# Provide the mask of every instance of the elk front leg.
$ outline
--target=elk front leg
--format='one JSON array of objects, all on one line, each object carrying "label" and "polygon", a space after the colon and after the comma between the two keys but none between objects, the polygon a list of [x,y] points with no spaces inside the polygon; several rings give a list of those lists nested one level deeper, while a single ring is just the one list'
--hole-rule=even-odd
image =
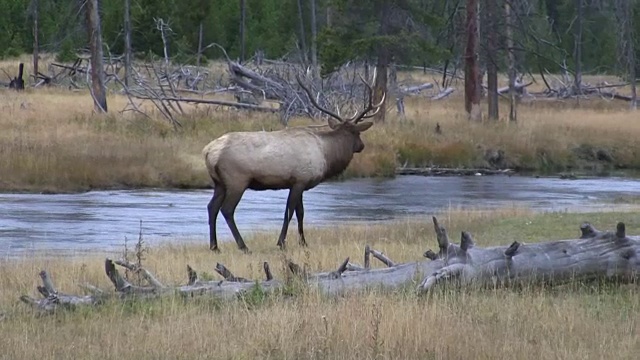
[{"label": "elk front leg", "polygon": [[283,251],[285,248],[285,244],[288,228],[289,223],[292,218],[298,202],[301,198],[303,188],[295,186],[290,189],[287,201],[287,203],[284,215],[283,224],[280,235],[277,244]]}]

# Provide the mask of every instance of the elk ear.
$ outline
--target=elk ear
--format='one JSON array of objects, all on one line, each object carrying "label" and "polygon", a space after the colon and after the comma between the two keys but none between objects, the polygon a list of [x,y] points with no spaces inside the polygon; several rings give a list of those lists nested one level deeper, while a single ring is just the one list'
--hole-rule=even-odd
[{"label": "elk ear", "polygon": [[365,123],[361,123],[354,125],[355,129],[359,132],[363,132],[369,129],[373,124],[372,122],[363,122]]},{"label": "elk ear", "polygon": [[337,129],[342,123],[335,119],[331,118],[329,118],[328,121],[329,127],[332,129]]}]

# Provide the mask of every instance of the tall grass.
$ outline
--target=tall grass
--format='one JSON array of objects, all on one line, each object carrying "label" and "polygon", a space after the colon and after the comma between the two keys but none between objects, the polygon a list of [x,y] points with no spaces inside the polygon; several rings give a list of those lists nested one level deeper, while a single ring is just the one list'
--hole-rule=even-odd
[{"label": "tall grass", "polygon": [[[177,131],[150,108],[151,119],[119,111],[125,108],[126,98],[112,93],[108,99],[110,111],[108,115],[93,115],[92,100],[86,91],[38,88],[19,93],[3,89],[0,104],[0,191],[78,191],[102,188],[166,187],[177,188],[198,188],[208,186],[209,180],[199,151],[211,140],[229,131],[282,129],[277,116],[202,106],[189,106],[187,114],[179,118],[183,126]],[[435,102],[419,97],[406,99],[406,117],[398,117],[391,109],[386,123],[378,124],[363,134],[366,147],[363,153],[357,155],[342,177],[392,176],[397,166],[488,167],[504,167],[542,172],[573,171],[582,170],[600,172],[618,169],[640,169],[640,124],[624,104],[602,100],[583,101],[579,109],[571,103],[524,102],[520,105],[519,122],[510,125],[503,117],[500,122],[478,124],[468,122],[462,106],[462,94],[458,92],[447,99]],[[491,162],[489,156],[499,150],[505,154],[498,162]],[[419,73],[401,73],[401,78],[421,79]],[[308,119],[293,119],[291,126],[310,124]],[[12,69],[18,64],[9,62],[0,65]],[[436,124],[441,124],[442,134],[435,133]],[[506,104],[502,104],[502,115],[507,113]]]},{"label": "tall grass", "polygon": [[[0,311],[5,311],[6,320],[0,322],[0,358],[14,359],[85,358],[167,358],[368,359],[391,358],[424,359],[524,359],[555,358],[568,359],[634,359],[640,347],[639,332],[640,297],[635,286],[588,286],[578,284],[556,289],[493,290],[477,291],[439,290],[428,296],[417,296],[410,287],[392,292],[377,290],[328,299],[312,290],[300,290],[293,295],[264,296],[256,293],[242,300],[223,302],[201,297],[186,299],[170,297],[154,301],[110,302],[98,308],[59,313],[48,317],[39,317],[15,299],[21,294],[33,294],[38,283],[37,272],[43,268],[49,270],[59,291],[78,293],[77,284],[88,282],[108,288],[101,258],[71,258],[31,257],[0,264]],[[395,223],[370,226],[350,225],[327,229],[309,229],[310,249],[297,247],[293,238],[286,255],[312,271],[333,269],[348,255],[355,262],[362,256],[364,244],[370,244],[399,262],[419,260],[424,249],[436,246],[431,223],[426,219],[409,219]],[[573,237],[579,234],[578,225],[587,219],[600,229],[612,229],[618,221],[624,221],[630,234],[639,233],[638,212],[586,214],[553,213],[536,215],[524,209],[513,208],[498,211],[450,210],[438,216],[452,235],[464,230],[471,230],[479,246],[510,243],[515,237],[526,242]],[[284,278],[283,256],[275,245],[275,234],[257,233],[247,238],[252,254],[244,255],[230,243],[224,244],[222,254],[215,256],[207,250],[206,241],[197,244],[165,245],[150,249],[144,265],[167,284],[186,283],[186,263],[210,278],[215,261],[219,261],[241,276],[260,279],[262,261],[269,261],[276,278]]]}]

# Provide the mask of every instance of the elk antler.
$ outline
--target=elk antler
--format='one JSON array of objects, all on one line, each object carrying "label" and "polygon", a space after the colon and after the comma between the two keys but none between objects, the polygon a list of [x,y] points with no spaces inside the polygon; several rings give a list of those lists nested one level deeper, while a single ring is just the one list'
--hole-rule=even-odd
[{"label": "elk antler", "polygon": [[[360,112],[356,112],[353,117],[347,119],[348,122],[352,122],[356,124],[364,119],[373,117],[381,110],[381,106],[384,102],[387,94],[383,92],[380,102],[374,105],[373,102],[373,90],[370,84],[366,82],[362,76],[359,73],[358,75],[363,83],[364,83],[368,90],[368,97],[369,99],[367,107]],[[374,70],[373,80],[374,84],[377,76],[376,70]],[[375,112],[368,114],[369,110],[370,111],[375,108]]]},{"label": "elk antler", "polygon": [[340,116],[331,111],[320,106],[315,99],[311,92],[303,83],[300,78],[298,74],[296,74],[296,78],[299,84],[303,89],[309,98],[312,104],[318,109],[322,112],[336,119],[340,122],[344,122],[344,119]]},{"label": "elk antler", "polygon": [[[373,102],[373,89],[370,84],[366,82],[364,78],[359,74],[360,79],[364,83],[368,90],[368,98],[369,98],[367,107],[360,112],[356,111],[354,115],[346,120],[339,115],[325,108],[321,107],[315,99],[308,87],[305,86],[298,75],[296,73],[296,79],[309,98],[312,104],[320,111],[336,119],[341,123],[348,122],[352,122],[356,124],[364,119],[374,117],[380,110],[381,106],[384,102],[386,98],[386,93],[383,92],[381,101],[374,105]],[[373,80],[374,84],[377,76],[376,70],[374,70]],[[376,109],[373,113],[369,113],[372,109]]]}]

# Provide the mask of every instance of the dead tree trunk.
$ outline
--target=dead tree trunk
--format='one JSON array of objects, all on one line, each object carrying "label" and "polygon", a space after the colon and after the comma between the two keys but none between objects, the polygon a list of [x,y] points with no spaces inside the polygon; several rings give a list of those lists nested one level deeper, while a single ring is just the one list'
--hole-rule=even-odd
[{"label": "dead tree trunk", "polygon": [[34,39],[33,46],[33,76],[35,81],[38,75],[39,69],[39,30],[38,19],[39,11],[38,6],[39,8],[38,0],[33,0],[33,35]]},{"label": "dead tree trunk", "polygon": [[631,92],[631,98],[630,107],[633,111],[637,109],[637,96],[636,65],[635,49],[632,45],[629,54],[629,73]]},{"label": "dead tree trunk", "polygon": [[513,10],[511,2],[512,0],[508,0],[505,4],[505,16],[506,38],[508,58],[509,97],[510,101],[510,107],[509,120],[513,122],[517,121],[517,109],[516,86],[516,62],[514,50],[513,31],[513,27],[514,23],[513,18]]},{"label": "dead tree trunk", "polygon": [[467,37],[465,53],[465,108],[471,121],[481,121],[480,94],[479,90],[478,77],[479,69],[477,55],[478,26],[477,13],[477,0],[467,0],[466,9],[466,33]]},{"label": "dead tree trunk", "polygon": [[498,84],[497,75],[498,71],[496,53],[498,49],[497,32],[497,7],[496,0],[488,0],[486,3],[486,16],[487,24],[482,28],[486,29],[487,37],[487,48],[486,52],[487,70],[488,100],[488,117],[492,120],[499,120],[498,93]]},{"label": "dead tree trunk", "polygon": [[91,55],[90,59],[91,69],[91,82],[90,89],[96,112],[107,112],[106,90],[104,81],[103,60],[103,56],[100,19],[98,9],[98,0],[86,0],[85,5],[86,18],[89,37],[89,46]]},{"label": "dead tree trunk", "polygon": [[311,61],[313,69],[314,79],[318,76],[319,73],[317,55],[317,26],[316,9],[317,11],[316,4],[316,0],[311,0],[310,4],[311,10],[310,8],[311,16]]},{"label": "dead tree trunk", "polygon": [[[388,68],[391,61],[391,55],[388,45],[384,42],[377,45],[377,52],[376,75],[374,87],[374,102],[378,103],[383,99],[383,95],[388,93]],[[389,2],[385,0],[382,3],[379,9],[379,17],[380,25],[378,34],[382,37],[388,35],[390,24],[390,6]],[[379,122],[384,122],[386,115],[386,98],[385,98],[378,113],[374,116],[374,121]]]},{"label": "dead tree trunk", "polygon": [[245,0],[240,0],[240,56],[240,63],[244,63],[245,59],[245,36],[246,36],[245,32],[246,24],[245,25],[246,19],[246,5]]},{"label": "dead tree trunk", "polygon": [[618,52],[620,61],[628,79],[631,90],[630,103],[630,109],[637,110],[636,72],[636,62],[634,42],[635,44],[635,38],[633,30],[633,9],[631,1],[621,0],[617,0],[615,4],[616,12],[616,21],[618,25]]},{"label": "dead tree trunk", "polygon": [[131,43],[131,32],[130,5],[130,0],[125,0],[124,3],[124,65],[124,69],[125,73],[124,78],[124,83],[128,88],[132,70],[131,67],[132,46]]},{"label": "dead tree trunk", "polygon": [[306,38],[304,20],[303,13],[302,0],[297,0],[297,6],[298,10],[300,38],[301,54],[300,59],[303,64],[307,64],[307,55]]},{"label": "dead tree trunk", "polygon": [[196,62],[196,66],[200,68],[202,54],[203,38],[203,24],[201,21],[199,27],[198,46],[198,50]]},{"label": "dead tree trunk", "polygon": [[583,0],[575,0],[576,12],[576,20],[574,38],[574,54],[575,70],[574,87],[574,91],[576,95],[581,95],[582,91],[582,43],[583,21]]},{"label": "dead tree trunk", "polygon": [[24,77],[23,79],[24,71],[24,64],[20,62],[19,66],[18,75],[12,79],[10,81],[9,88],[13,89],[17,91],[21,91],[24,90],[25,86]]},{"label": "dead tree trunk", "polygon": [[[424,253],[427,260],[398,264],[382,253],[366,246],[364,256],[364,266],[351,263],[348,256],[335,271],[312,274],[308,274],[296,264],[287,259],[287,267],[291,275],[297,277],[307,286],[327,295],[337,295],[370,288],[398,288],[414,282],[417,275],[422,279],[417,288],[417,292],[426,292],[441,284],[446,283],[456,286],[475,287],[526,286],[539,284],[556,285],[571,282],[598,280],[611,280],[621,282],[633,282],[640,273],[640,236],[627,236],[624,223],[618,223],[615,231],[603,232],[586,223],[580,225],[580,238],[528,244],[516,241],[507,246],[497,246],[485,248],[476,247],[470,233],[462,231],[460,244],[452,244],[446,230],[434,216],[433,221],[439,252],[429,250]],[[170,287],[163,284],[148,271],[125,261],[114,261],[107,259],[105,263],[105,271],[120,298],[135,296],[151,297],[179,295],[188,296],[205,295],[228,299],[234,299],[257,287],[266,292],[282,288],[286,283],[274,279],[267,262],[264,266],[266,281],[252,281],[236,276],[222,264],[217,264],[215,270],[225,279],[220,281],[202,281],[198,279],[197,272],[187,265],[188,283],[182,286]],[[49,312],[59,307],[70,307],[99,304],[108,293],[91,285],[83,285],[94,295],[84,296],[65,295],[57,291],[45,270],[41,274],[44,286],[37,289],[45,298],[37,300],[25,295],[21,297],[22,301],[32,305],[37,309]],[[135,286],[119,274],[116,264],[138,273],[147,280],[149,286]],[[386,268],[371,269],[370,264],[371,255],[385,264]]]}]

